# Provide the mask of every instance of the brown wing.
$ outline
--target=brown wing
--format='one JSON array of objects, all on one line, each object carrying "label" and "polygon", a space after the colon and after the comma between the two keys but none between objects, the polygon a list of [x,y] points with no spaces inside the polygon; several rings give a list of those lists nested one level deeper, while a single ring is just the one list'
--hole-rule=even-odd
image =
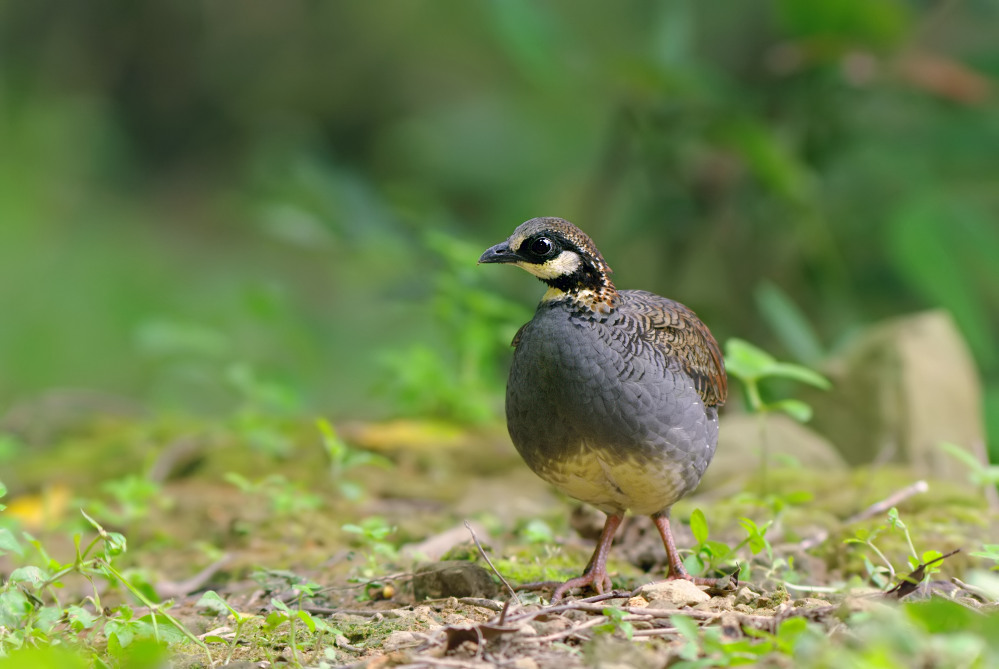
[{"label": "brown wing", "polygon": [[638,307],[633,314],[642,321],[639,331],[643,337],[661,349],[668,359],[676,360],[693,379],[695,388],[707,406],[722,406],[727,398],[727,382],[722,353],[715,339],[707,327],[692,310],[682,304],[645,291],[628,291]]}]

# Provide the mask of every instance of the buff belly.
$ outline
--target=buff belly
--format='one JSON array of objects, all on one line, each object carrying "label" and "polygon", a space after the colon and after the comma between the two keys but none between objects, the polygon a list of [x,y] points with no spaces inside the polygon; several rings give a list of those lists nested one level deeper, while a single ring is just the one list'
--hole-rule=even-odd
[{"label": "buff belly", "polygon": [[622,513],[626,511],[642,515],[649,515],[666,510],[689,490],[689,484],[682,475],[683,467],[657,459],[627,457],[622,459],[613,453],[606,453],[583,446],[574,457],[556,463],[552,462],[533,468],[539,476],[570,497],[590,504],[607,513]]}]

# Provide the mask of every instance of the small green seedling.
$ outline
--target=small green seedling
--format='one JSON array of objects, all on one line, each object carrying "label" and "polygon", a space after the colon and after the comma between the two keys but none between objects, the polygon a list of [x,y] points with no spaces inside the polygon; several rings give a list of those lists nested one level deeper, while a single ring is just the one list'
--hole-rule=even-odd
[{"label": "small green seedling", "polygon": [[844,544],[854,544],[865,545],[873,551],[884,565],[875,565],[865,556],[865,567],[869,576],[876,586],[883,589],[896,580],[897,574],[895,567],[885,554],[875,545],[874,540],[884,532],[893,530],[902,533],[910,552],[906,559],[911,572],[920,574],[923,581],[940,571],[944,554],[936,550],[925,551],[921,554],[916,550],[907,526],[900,518],[897,508],[892,507],[887,514],[887,523],[872,530],[858,529],[854,537],[844,540]]},{"label": "small green seedling", "polygon": [[807,622],[802,618],[791,618],[780,623],[774,633],[745,626],[746,638],[725,639],[719,627],[700,628],[696,622],[687,616],[675,615],[670,617],[670,621],[681,637],[683,644],[678,653],[681,661],[670,665],[671,668],[688,669],[707,667],[726,667],[758,664],[762,657],[775,653],[794,657],[799,641],[808,629]]},{"label": "small green seedling", "polygon": [[321,619],[313,617],[309,611],[301,609],[293,609],[278,598],[271,598],[270,603],[274,610],[265,618],[264,629],[273,631],[285,622],[289,623],[289,640],[288,644],[292,654],[292,659],[296,666],[301,666],[299,643],[297,632],[297,623],[303,623],[308,633],[313,635],[318,633],[318,637],[315,642],[315,647],[321,647],[323,637],[327,634],[339,634],[340,632]]},{"label": "small green seedling", "polygon": [[994,563],[990,570],[999,571],[999,544],[983,544],[983,550],[970,553],[970,555],[993,561]]},{"label": "small green seedling", "polygon": [[959,445],[947,442],[943,442],[938,445],[942,450],[959,461],[968,468],[968,476],[972,484],[983,487],[999,485],[999,465],[983,463],[979,458]]},{"label": "small green seedling", "polygon": [[603,608],[602,614],[607,618],[607,622],[595,627],[594,630],[599,633],[608,634],[621,633],[626,639],[631,640],[634,633],[634,625],[629,621],[625,619],[629,614],[622,609],[611,607]]},{"label": "small green seedling", "polygon": [[[128,549],[124,535],[106,530],[97,520],[81,510],[82,515],[96,532],[96,536],[84,546],[81,533],[74,536],[75,554],[71,562],[63,562],[51,556],[41,543],[25,531],[18,540],[8,528],[1,534],[0,555],[10,553],[26,558],[24,544],[34,547],[40,559],[12,570],[0,589],[0,658],[17,649],[63,643],[63,629],[67,627],[79,635],[73,642],[94,653],[100,643],[99,634],[104,640],[103,651],[123,665],[137,666],[138,658],[162,657],[166,643],[190,642],[203,650],[212,662],[207,646],[167,612],[168,605],[154,601],[145,585],[126,578],[114,563]],[[137,618],[128,604],[106,609],[101,600],[102,584],[119,585],[150,612]],[[80,577],[90,585],[91,594],[78,603],[64,604],[60,596],[67,578]],[[0,496],[6,491],[0,483]]]},{"label": "small green seedling", "polygon": [[827,391],[831,386],[830,382],[823,376],[808,368],[797,364],[778,361],[767,352],[741,339],[732,338],[726,341],[725,352],[725,364],[727,373],[736,378],[743,384],[749,410],[754,413],[784,412],[800,422],[806,422],[812,418],[812,407],[801,400],[789,399],[768,401],[764,399],[760,383],[767,379],[784,379],[804,383]]},{"label": "small green seedling", "polygon": [[290,481],[281,474],[273,474],[258,480],[253,481],[236,472],[227,472],[223,477],[225,481],[235,486],[244,493],[265,498],[269,501],[272,510],[277,514],[283,516],[290,516],[322,508],[323,500],[320,495],[306,491],[300,483]]},{"label": "small green seedling", "polygon": [[723,542],[710,540],[708,524],[704,512],[696,508],[691,514],[690,527],[696,543],[691,554],[685,561],[685,566],[691,573],[702,574],[722,570],[723,565],[735,558],[740,549],[747,547],[754,556],[765,551],[770,562],[773,562],[773,548],[765,536],[773,521],[768,521],[761,526],[747,517],[741,517],[737,520],[746,532],[746,537],[733,547]]},{"label": "small green seedling", "polygon": [[386,469],[392,467],[392,462],[383,456],[361,449],[354,448],[340,438],[332,424],[327,419],[317,419],[317,426],[321,435],[323,448],[329,460],[330,475],[341,494],[350,501],[357,501],[364,495],[363,487],[356,482],[349,480],[345,475],[352,469],[363,466],[378,466]]},{"label": "small green seedling", "polygon": [[224,660],[223,664],[229,664],[238,645],[244,629],[250,621],[262,619],[260,615],[242,613],[233,608],[216,591],[206,591],[195,605],[201,608],[208,608],[220,614],[224,613],[231,616],[235,624],[235,629],[231,639],[227,640],[216,635],[209,635],[203,638],[206,643],[220,643],[228,645],[228,651]]},{"label": "small green seedling", "polygon": [[380,568],[380,558],[394,560],[398,558],[398,551],[395,545],[386,539],[397,530],[383,518],[376,515],[363,519],[359,524],[345,524],[340,528],[344,531],[357,536],[357,541],[364,553],[366,560],[365,566],[362,570],[362,576],[368,579],[373,578]]},{"label": "small green seedling", "polygon": [[825,390],[832,386],[825,377],[806,367],[796,364],[778,361],[767,352],[741,339],[731,338],[725,344],[725,365],[727,373],[742,382],[749,411],[758,415],[761,447],[761,492],[765,497],[769,491],[767,479],[769,463],[769,455],[766,434],[766,415],[775,412],[782,412],[803,423],[811,419],[813,412],[812,407],[804,401],[791,398],[776,400],[765,400],[762,384],[765,380],[772,379],[795,381]]},{"label": "small green seedling", "polygon": [[690,528],[696,543],[693,548],[693,552],[683,563],[689,572],[696,574],[710,573],[717,570],[732,557],[734,552],[732,548],[723,542],[710,540],[708,523],[705,515],[701,509],[697,508],[692,513],[690,520]]}]

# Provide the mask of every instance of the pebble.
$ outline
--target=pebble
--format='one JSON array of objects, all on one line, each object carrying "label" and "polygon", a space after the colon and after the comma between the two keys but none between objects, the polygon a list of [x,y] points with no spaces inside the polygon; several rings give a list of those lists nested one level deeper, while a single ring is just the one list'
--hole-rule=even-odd
[{"label": "pebble", "polygon": [[648,601],[651,608],[680,608],[695,605],[702,602],[710,600],[710,596],[691,582],[683,579],[677,579],[654,583],[644,586],[641,590],[641,595]]}]

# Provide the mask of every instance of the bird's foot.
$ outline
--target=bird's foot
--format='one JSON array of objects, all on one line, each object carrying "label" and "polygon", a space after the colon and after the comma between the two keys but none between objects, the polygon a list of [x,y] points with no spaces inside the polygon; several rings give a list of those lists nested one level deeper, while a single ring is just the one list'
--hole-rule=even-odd
[{"label": "bird's foot", "polygon": [[570,579],[564,582],[556,581],[545,581],[522,584],[516,587],[516,591],[535,591],[555,588],[550,602],[554,604],[560,601],[566,593],[574,588],[582,588],[590,585],[599,595],[613,590],[611,580],[605,571],[601,577],[591,572],[578,577]]},{"label": "bird's foot", "polygon": [[606,571],[594,569],[583,574],[582,576],[570,579],[559,585],[552,594],[551,603],[554,604],[560,601],[564,595],[574,588],[582,588],[590,585],[598,594],[603,594],[605,590],[609,591],[613,589],[612,583],[610,578]]}]

